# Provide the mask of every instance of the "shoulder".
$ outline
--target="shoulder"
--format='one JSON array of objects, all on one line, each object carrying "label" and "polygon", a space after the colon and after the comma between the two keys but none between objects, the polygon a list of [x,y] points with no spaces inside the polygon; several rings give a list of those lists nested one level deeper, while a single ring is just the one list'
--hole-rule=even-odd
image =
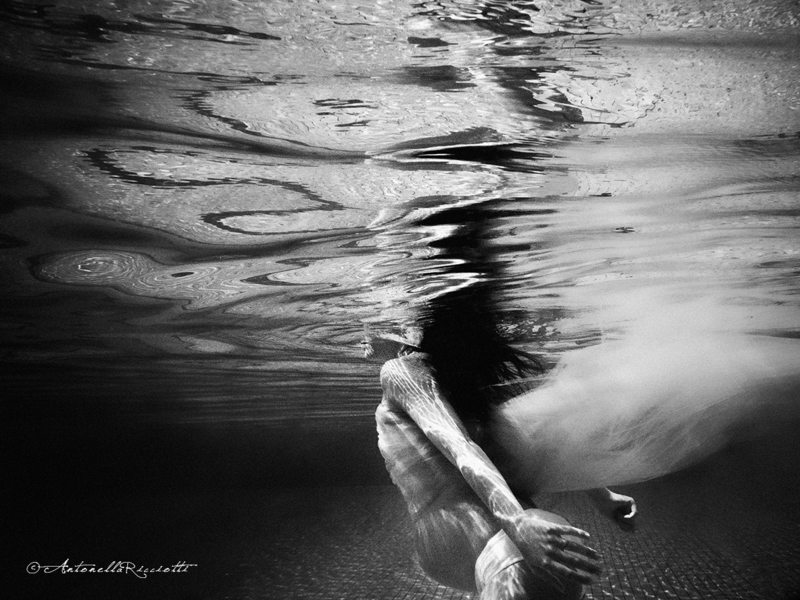
[{"label": "shoulder", "polygon": [[411,381],[432,376],[433,372],[433,368],[431,364],[429,355],[421,352],[413,352],[385,362],[381,369],[380,376],[381,384],[385,387],[389,384],[407,381]]},{"label": "shoulder", "polygon": [[435,374],[428,355],[421,352],[414,352],[389,361],[382,366],[380,380],[384,395],[384,401],[407,410],[410,404],[417,404],[420,399],[433,399],[439,397]]}]

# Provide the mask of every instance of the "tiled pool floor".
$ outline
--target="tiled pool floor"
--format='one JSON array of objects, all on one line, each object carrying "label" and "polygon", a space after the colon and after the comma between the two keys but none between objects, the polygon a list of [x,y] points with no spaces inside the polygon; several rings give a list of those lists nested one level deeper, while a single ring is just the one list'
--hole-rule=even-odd
[{"label": "tiled pool floor", "polygon": [[[186,491],[116,494],[88,499],[37,498],[18,523],[22,541],[14,568],[22,574],[28,561],[59,565],[64,559],[104,565],[117,559],[151,567],[181,561],[198,565],[185,574],[153,575],[141,581],[129,575],[25,575],[22,598],[160,598],[230,600],[382,600],[463,599],[471,596],[440,587],[427,580],[414,564],[405,509],[398,492],[390,485],[354,487],[315,487],[273,490]],[[581,493],[550,498],[545,505],[591,533],[594,547],[602,551],[605,571],[586,595],[592,599],[737,599],[790,600],[800,598],[800,513],[798,476],[792,460],[775,461],[777,448],[760,454],[757,448],[744,448],[694,471],[623,489],[637,499],[641,516],[636,533],[624,533],[595,514]]]}]

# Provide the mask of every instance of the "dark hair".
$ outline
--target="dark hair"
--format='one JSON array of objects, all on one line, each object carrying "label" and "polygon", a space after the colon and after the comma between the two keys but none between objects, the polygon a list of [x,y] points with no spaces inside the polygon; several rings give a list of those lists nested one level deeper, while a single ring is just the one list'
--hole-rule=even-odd
[{"label": "dark hair", "polygon": [[421,221],[420,226],[448,224],[455,226],[455,233],[430,244],[439,251],[435,258],[448,266],[442,269],[441,277],[460,283],[428,302],[417,322],[423,332],[420,349],[429,354],[443,391],[461,419],[485,422],[490,418],[492,406],[502,403],[522,391],[522,386],[514,383],[542,370],[537,358],[513,346],[500,325],[507,314],[500,308],[499,296],[502,282],[502,264],[489,242],[492,211],[484,205],[447,209]]}]

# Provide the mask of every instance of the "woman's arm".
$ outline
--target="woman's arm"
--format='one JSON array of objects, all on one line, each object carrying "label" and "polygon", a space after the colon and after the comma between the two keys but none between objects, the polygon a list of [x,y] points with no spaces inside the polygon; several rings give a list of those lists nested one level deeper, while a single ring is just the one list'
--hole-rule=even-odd
[{"label": "woman's arm", "polygon": [[480,447],[470,439],[452,407],[443,396],[424,356],[419,353],[386,362],[381,372],[381,381],[387,400],[404,410],[417,424],[428,438],[459,470],[463,477],[497,519],[501,527],[517,546],[530,565],[542,568],[556,575],[583,583],[591,582],[590,575],[599,571],[596,552],[581,542],[571,538],[588,538],[589,534],[579,529],[542,520],[524,512],[523,508],[500,473]]},{"label": "woman's arm", "polygon": [[635,519],[637,515],[637,507],[633,498],[625,495],[613,492],[607,488],[600,488],[586,491],[587,495],[600,513],[616,522],[622,531],[634,531],[635,527]]}]

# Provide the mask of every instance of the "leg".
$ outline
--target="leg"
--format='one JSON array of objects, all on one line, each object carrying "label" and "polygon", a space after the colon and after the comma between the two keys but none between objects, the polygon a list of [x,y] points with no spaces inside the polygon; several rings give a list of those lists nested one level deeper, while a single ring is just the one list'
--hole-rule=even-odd
[{"label": "leg", "polygon": [[487,511],[478,502],[461,500],[453,503],[443,502],[444,506],[431,507],[418,517],[415,522],[415,543],[417,558],[420,566],[429,577],[446,586],[469,591],[475,591],[475,569],[476,561],[487,543],[499,529]]},{"label": "leg", "polygon": [[[480,600],[578,600],[583,597],[583,586],[577,583],[562,581],[543,571],[531,568],[524,560],[519,551],[504,532],[500,531],[488,541],[483,551],[478,558],[475,565],[476,586],[478,590]],[[564,523],[565,520],[551,513],[534,509],[541,518]]]}]

